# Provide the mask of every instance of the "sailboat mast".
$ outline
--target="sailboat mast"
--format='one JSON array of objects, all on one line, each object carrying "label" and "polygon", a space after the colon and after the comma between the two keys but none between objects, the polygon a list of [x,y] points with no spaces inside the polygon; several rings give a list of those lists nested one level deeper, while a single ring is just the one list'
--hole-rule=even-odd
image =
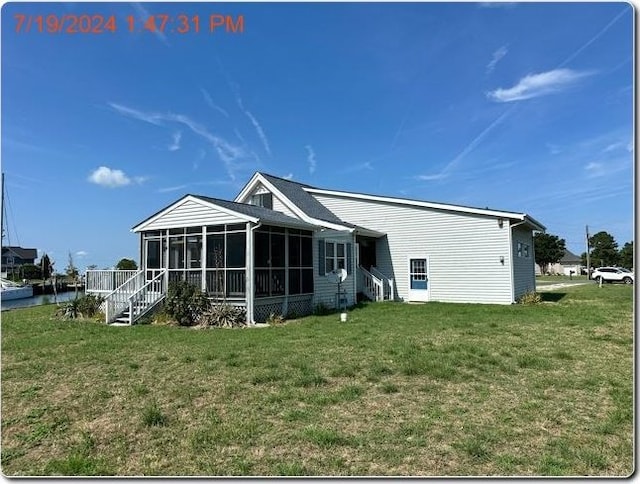
[{"label": "sailboat mast", "polygon": [[2,173],[1,176],[1,196],[0,219],[0,227],[1,237],[2,243],[4,240],[5,233],[4,230],[4,223],[5,205],[4,192],[5,194],[4,185],[4,173]]}]

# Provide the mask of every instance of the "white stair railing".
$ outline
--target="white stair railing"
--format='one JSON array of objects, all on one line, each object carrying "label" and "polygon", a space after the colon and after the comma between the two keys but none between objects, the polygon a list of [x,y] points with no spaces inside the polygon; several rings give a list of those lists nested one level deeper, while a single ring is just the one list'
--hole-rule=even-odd
[{"label": "white stair railing", "polygon": [[148,312],[159,302],[165,297],[165,269],[157,271],[156,275],[137,291],[129,297],[129,324],[132,324]]},{"label": "white stair railing", "polygon": [[108,324],[112,322],[123,312],[129,307],[129,297],[134,294],[145,285],[145,270],[141,270],[136,272],[133,276],[128,279],[121,285],[105,297],[105,315],[106,323]]},{"label": "white stair railing", "polygon": [[370,299],[374,301],[379,301],[383,300],[384,296],[383,284],[382,280],[377,277],[367,270],[360,266],[360,270],[362,275],[363,281],[363,287],[365,295]]},{"label": "white stair railing", "polygon": [[394,279],[387,277],[383,274],[375,267],[371,267],[370,270],[371,273],[380,280],[382,281],[383,287],[383,300],[394,300]]}]

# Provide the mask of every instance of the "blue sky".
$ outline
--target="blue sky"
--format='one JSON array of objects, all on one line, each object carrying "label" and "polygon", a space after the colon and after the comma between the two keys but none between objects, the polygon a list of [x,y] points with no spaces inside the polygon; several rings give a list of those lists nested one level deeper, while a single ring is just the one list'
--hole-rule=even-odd
[{"label": "blue sky", "polygon": [[[529,213],[566,241],[570,251],[584,252],[584,227],[613,234],[620,246],[633,239],[634,92],[632,7],[626,3],[276,3],[257,4],[235,3],[6,3],[2,9],[1,140],[2,170],[6,175],[10,242],[49,253],[63,271],[70,251],[77,266],[111,267],[122,257],[138,258],[138,240],[129,228],[187,193],[232,199],[256,170],[321,187]],[[66,15],[65,21],[85,15],[115,16],[115,32],[70,34],[46,32]],[[160,24],[161,14],[170,16],[163,32],[139,31],[143,21],[151,16]],[[180,14],[188,14],[190,33],[177,33]],[[210,31],[211,17],[230,21]],[[46,15],[55,15],[47,28]]]}]

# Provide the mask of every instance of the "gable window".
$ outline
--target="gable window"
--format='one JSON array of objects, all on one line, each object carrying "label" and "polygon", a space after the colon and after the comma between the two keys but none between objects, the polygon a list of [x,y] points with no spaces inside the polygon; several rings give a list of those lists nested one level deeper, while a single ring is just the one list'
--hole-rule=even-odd
[{"label": "gable window", "polygon": [[265,207],[263,208],[273,209],[273,197],[272,193],[268,192],[267,193],[255,194],[250,197],[250,204],[256,206]]}]

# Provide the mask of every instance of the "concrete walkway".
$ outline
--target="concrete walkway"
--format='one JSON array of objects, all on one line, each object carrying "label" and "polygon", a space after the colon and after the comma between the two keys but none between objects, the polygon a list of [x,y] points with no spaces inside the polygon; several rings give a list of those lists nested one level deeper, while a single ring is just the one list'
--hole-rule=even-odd
[{"label": "concrete walkway", "polygon": [[536,289],[538,292],[543,291],[550,291],[558,289],[566,288],[567,287],[583,285],[591,283],[591,284],[595,283],[592,281],[582,281],[578,282],[566,282],[550,284],[537,284]]}]

